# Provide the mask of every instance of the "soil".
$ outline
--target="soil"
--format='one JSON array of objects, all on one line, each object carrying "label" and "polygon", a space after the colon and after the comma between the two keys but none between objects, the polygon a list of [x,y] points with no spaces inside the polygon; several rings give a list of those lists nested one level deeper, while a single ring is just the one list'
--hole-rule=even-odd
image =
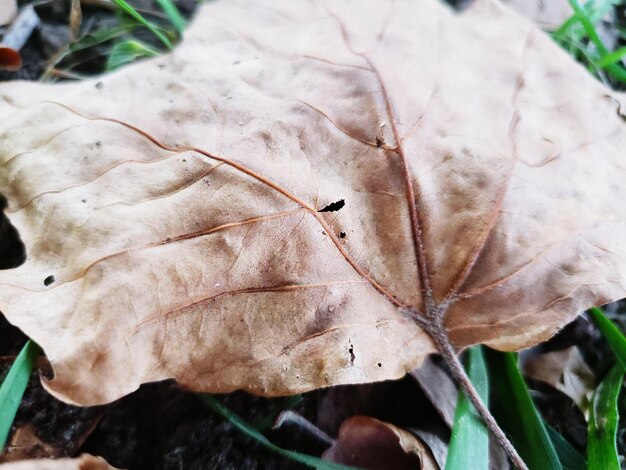
[{"label": "soil", "polygon": [[[42,388],[37,370],[32,376],[14,423],[9,442],[25,445],[21,450],[10,446],[0,457],[0,462],[15,458],[76,456],[86,452],[104,457],[109,463],[119,468],[140,469],[294,469],[305,467],[267,450],[207,407],[196,394],[182,389],[171,381],[147,384],[128,396],[106,406],[83,408],[67,405],[53,398]],[[427,429],[437,426],[447,429],[433,407],[413,379],[406,379],[368,385],[336,387],[293,397],[265,399],[238,392],[218,398],[232,410],[262,430],[271,441],[284,447],[319,456],[327,446],[304,428],[293,425],[274,431],[269,427],[276,416],[285,409],[296,411],[332,437],[336,436],[341,422],[350,416],[361,414],[378,418],[406,428]],[[45,72],[47,80],[58,80],[70,77],[99,75],[104,72],[110,43],[68,55],[53,68],[49,65],[66,48],[69,37],[69,0],[35,1],[41,22],[21,51],[24,65],[18,72],[0,72],[0,80],[39,80]],[[601,377],[611,363],[609,349],[593,326],[582,316],[550,341],[537,347],[544,351],[578,345],[597,376]],[[547,421],[564,435],[579,451],[584,451],[586,438],[584,418],[570,409],[559,392],[544,385],[531,383],[535,400]],[[28,338],[0,316],[0,382]],[[0,210],[0,270],[20,265],[24,256],[24,249],[11,226]],[[82,35],[118,24],[118,19],[112,11],[93,6],[83,8]],[[131,3],[146,12],[160,12],[155,0],[139,0]],[[194,0],[177,0],[177,4],[185,16],[191,16],[196,6]],[[609,311],[621,322],[624,307],[616,303]],[[141,39],[158,47],[149,33],[137,32]],[[620,451],[626,451],[625,433],[621,432],[619,438]],[[465,7],[468,0],[449,1]],[[20,6],[34,2],[21,0]],[[40,366],[47,370],[43,359]],[[153,15],[155,21],[164,21]],[[0,196],[0,209],[4,206]]]}]

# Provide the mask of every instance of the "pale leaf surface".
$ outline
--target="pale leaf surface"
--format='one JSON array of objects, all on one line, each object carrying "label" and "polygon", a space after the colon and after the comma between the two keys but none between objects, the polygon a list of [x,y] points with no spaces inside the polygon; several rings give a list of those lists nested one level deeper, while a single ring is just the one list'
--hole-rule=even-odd
[{"label": "pale leaf surface", "polygon": [[[180,47],[170,55],[141,63],[95,81],[51,86],[20,82],[0,84],[0,192],[8,198],[7,214],[28,247],[28,260],[21,267],[0,273],[0,311],[44,348],[56,372],[47,389],[63,400],[83,404],[106,403],[132,391],[142,383],[171,377],[193,390],[224,392],[240,388],[266,395],[297,393],[329,385],[394,379],[417,367],[434,346],[412,317],[445,311],[447,329],[458,348],[480,342],[502,349],[518,349],[546,339],[585,308],[624,297],[626,283],[625,128],[614,97],[536,27],[498,3],[483,0],[459,16],[436,0],[358,1],[223,1],[203,6]],[[345,206],[334,212],[316,211],[341,200]]]}]

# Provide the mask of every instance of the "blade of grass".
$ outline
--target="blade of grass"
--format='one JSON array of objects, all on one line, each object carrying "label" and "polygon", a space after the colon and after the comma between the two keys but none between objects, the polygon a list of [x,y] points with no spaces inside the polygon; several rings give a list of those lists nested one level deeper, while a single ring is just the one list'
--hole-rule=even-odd
[{"label": "blade of grass", "polygon": [[588,470],[619,470],[620,466],[616,444],[616,437],[618,421],[618,398],[621,390],[624,377],[624,372],[620,364],[616,364],[610,371],[594,392],[589,414],[587,454],[588,458]]},{"label": "blade of grass", "polygon": [[260,432],[213,397],[206,394],[198,394],[205,404],[227,420],[234,426],[251,438],[268,449],[278,454],[305,465],[321,470],[359,470],[355,467],[347,466],[330,462],[316,457],[279,447],[274,444]]},{"label": "blade of grass", "polygon": [[[614,6],[622,3],[622,0],[588,0],[581,6],[594,26],[607,15]],[[581,26],[576,14],[575,13],[570,17],[556,30],[552,33],[555,37],[560,39],[569,37],[569,39],[578,41],[582,39],[585,34],[584,30]]]},{"label": "blade of grass", "polygon": [[622,368],[626,371],[626,337],[610,319],[606,317],[603,311],[596,307],[594,307],[589,310],[589,314],[593,317],[597,326],[609,344]]},{"label": "blade of grass", "polygon": [[[596,30],[594,25],[585,11],[580,6],[577,0],[568,0],[569,3],[576,15],[589,39],[596,48],[601,60],[609,54],[607,47],[605,46]],[[605,68],[615,79],[626,82],[626,69],[616,64],[608,64]]]},{"label": "blade of grass", "polygon": [[[472,462],[472,469],[477,470],[487,470],[489,466],[489,431],[464,393],[459,393],[456,408],[451,438],[446,463],[445,470],[466,470],[468,462]],[[474,385],[484,403],[488,406],[489,390],[489,381],[483,353],[481,346],[476,346],[469,349],[467,353],[466,370],[470,379]]]},{"label": "blade of grass", "polygon": [[170,0],[157,0],[157,2],[161,7],[174,27],[182,34],[185,28],[186,24],[185,20],[174,3]]},{"label": "blade of grass", "polygon": [[617,63],[622,60],[625,55],[626,57],[626,47],[621,48],[606,55],[598,61],[598,66],[604,68],[610,65]]},{"label": "blade of grass", "polygon": [[495,415],[499,423],[511,439],[514,445],[530,469],[537,470],[562,470],[562,466],[557,453],[540,416],[531,399],[526,385],[518,368],[516,356],[512,353],[504,353],[486,348],[486,356],[488,365]]},{"label": "blade of grass", "polygon": [[0,453],[4,447],[18,408],[29,380],[36,358],[40,351],[39,346],[32,341],[28,341],[18,355],[4,380],[0,386]]},{"label": "blade of grass", "polygon": [[553,443],[558,455],[564,470],[587,470],[587,463],[582,455],[557,431],[548,424],[544,422],[544,424]]},{"label": "blade of grass", "polygon": [[107,62],[106,69],[110,71],[141,58],[159,56],[159,51],[143,43],[136,40],[128,40],[116,44],[111,50]]},{"label": "blade of grass", "polygon": [[147,20],[134,8],[130,5],[124,0],[112,0],[119,8],[130,16],[153,33],[168,49],[173,49],[173,46],[170,40],[154,25]]}]

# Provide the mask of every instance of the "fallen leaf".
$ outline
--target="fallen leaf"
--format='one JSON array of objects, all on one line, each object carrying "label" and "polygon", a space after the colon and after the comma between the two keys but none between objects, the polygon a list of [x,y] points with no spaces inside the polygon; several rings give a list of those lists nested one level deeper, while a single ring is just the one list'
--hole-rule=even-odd
[{"label": "fallen leaf", "polygon": [[27,246],[27,263],[0,275],[0,311],[45,349],[56,374],[45,386],[61,400],[87,405],[113,401],[145,382],[171,378],[194,390],[225,392],[241,388],[263,395],[291,394],[329,385],[389,380],[416,368],[435,348],[429,334],[445,345],[447,334],[458,349],[478,342],[513,351],[547,339],[585,308],[623,297],[626,289],[625,197],[623,151],[626,133],[615,96],[531,23],[497,3],[484,0],[459,15],[435,0],[293,2],[239,1],[204,4],[180,47],[170,55],[138,64],[95,81],[50,86],[20,82],[0,84],[0,192],[8,198],[7,215]]},{"label": "fallen leaf", "polygon": [[0,469],[5,470],[117,470],[116,467],[111,466],[101,457],[95,457],[88,454],[84,454],[77,458],[53,459],[38,459],[0,464]]},{"label": "fallen leaf", "polygon": [[0,455],[0,463],[5,462],[11,462],[32,459],[59,458],[63,456],[63,452],[40,439],[36,434],[36,430],[32,424],[27,424],[16,429],[6,447]]},{"label": "fallen leaf", "polygon": [[324,452],[323,458],[332,462],[370,469],[387,469],[391,468],[401,470],[405,469],[438,470],[440,469],[427,446],[416,436],[391,424],[380,421],[376,419],[363,416],[355,416],[345,421],[340,430],[339,435],[331,447]]},{"label": "fallen leaf", "polygon": [[584,360],[578,348],[574,346],[563,350],[534,355],[530,354],[521,355],[521,364],[524,375],[533,379],[547,383],[568,396],[584,411],[588,408],[589,400],[596,387],[596,377]]},{"label": "fallen leaf", "polygon": [[17,14],[18,9],[16,0],[0,0],[0,26],[4,26],[10,24],[15,18]]},{"label": "fallen leaf", "polygon": [[543,29],[550,31],[557,29],[560,26],[574,13],[568,1],[569,0],[503,0],[503,2],[533,21]]}]

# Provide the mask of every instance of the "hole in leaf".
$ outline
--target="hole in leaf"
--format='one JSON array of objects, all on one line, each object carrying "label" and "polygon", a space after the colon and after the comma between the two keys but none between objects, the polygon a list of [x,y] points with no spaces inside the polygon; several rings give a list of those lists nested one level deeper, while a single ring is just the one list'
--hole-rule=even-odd
[{"label": "hole in leaf", "polygon": [[334,212],[338,211],[344,207],[345,205],[345,201],[346,200],[342,199],[341,200],[331,203],[326,206],[317,212]]},{"label": "hole in leaf", "polygon": [[26,261],[26,250],[17,230],[10,222],[4,213],[4,209],[8,206],[6,199],[0,194],[0,269],[11,269],[19,266]]},{"label": "hole in leaf", "polygon": [[356,357],[354,353],[354,347],[351,343],[349,347],[350,361],[350,365],[353,365],[354,363],[355,357]]},{"label": "hole in leaf", "polygon": [[55,276],[51,275],[44,279],[44,285],[47,286],[48,286],[55,282]]}]

